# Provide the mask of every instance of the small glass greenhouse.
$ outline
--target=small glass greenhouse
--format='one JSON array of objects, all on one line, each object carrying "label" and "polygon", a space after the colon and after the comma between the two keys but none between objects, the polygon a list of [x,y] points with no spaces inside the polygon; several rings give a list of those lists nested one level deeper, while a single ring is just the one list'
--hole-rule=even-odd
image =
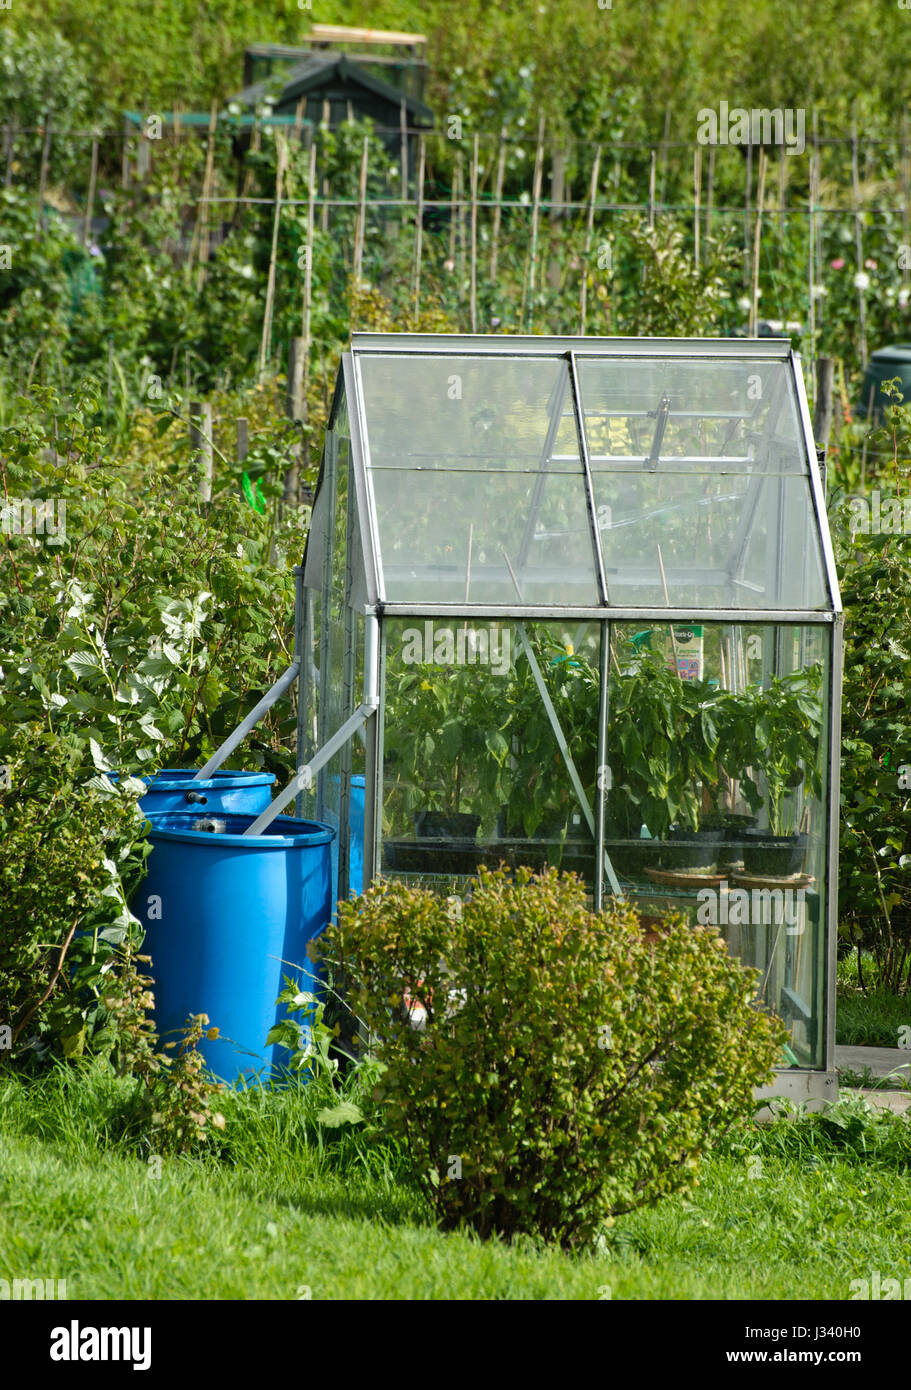
[{"label": "small glass greenhouse", "polygon": [[817,457],[799,363],[785,340],[684,340],[357,334],[340,367],[299,589],[299,810],[338,827],[338,898],[360,885],[360,800],[363,796],[363,881],[381,872],[458,893],[480,864],[556,864],[582,875],[596,909],[610,893],[634,900],[647,923],[671,908],[719,927],[732,953],[759,970],[760,998],[787,1022],[791,1037],[777,1091],[811,1099],[834,1093],[834,990],[841,610]]}]

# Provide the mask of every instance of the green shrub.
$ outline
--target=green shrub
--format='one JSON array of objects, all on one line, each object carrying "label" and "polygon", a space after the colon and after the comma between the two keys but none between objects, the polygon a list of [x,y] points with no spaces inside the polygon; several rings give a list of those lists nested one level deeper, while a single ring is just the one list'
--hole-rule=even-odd
[{"label": "green shrub", "polygon": [[[718,934],[670,918],[657,944],[649,945],[630,906],[618,903],[597,915],[587,909],[582,883],[573,876],[484,870],[464,904],[392,881],[379,881],[366,894],[340,907],[338,925],[327,931],[325,949],[348,980],[348,1001],[376,1036],[375,1053],[386,1068],[378,1089],[379,1109],[389,1134],[405,1142],[417,1179],[445,1229],[467,1224],[484,1236],[536,1232],[569,1248],[587,1246],[608,1219],[692,1185],[699,1157],[709,1142],[754,1109],[753,1087],[768,1080],[785,1036],[778,1021],[752,1008],[756,979],[729,957]],[[427,1011],[424,1029],[414,1028],[408,1012],[419,1001]]]},{"label": "green shrub", "polygon": [[88,750],[32,723],[15,729],[11,737],[0,737],[4,773],[0,799],[0,1025],[9,1031],[0,1050],[0,1061],[19,1062],[36,1048],[70,1057],[81,1054],[93,1032],[98,1049],[110,1044],[108,1011],[102,999],[113,979],[128,962],[142,929],[125,906],[129,889],[138,879],[149,845],[142,837],[143,818],[127,789],[103,791]]}]

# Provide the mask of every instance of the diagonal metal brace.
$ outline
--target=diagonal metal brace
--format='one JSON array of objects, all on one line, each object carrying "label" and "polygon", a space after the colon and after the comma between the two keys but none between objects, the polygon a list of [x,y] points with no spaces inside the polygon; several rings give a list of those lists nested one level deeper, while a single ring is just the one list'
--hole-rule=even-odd
[{"label": "diagonal metal brace", "polygon": [[262,698],[255,707],[228,737],[207,762],[196,774],[192,780],[197,782],[209,778],[233,752],[263,716],[300,674],[300,660],[295,660]]},{"label": "diagonal metal brace", "polygon": [[293,800],[300,791],[308,790],[312,787],[315,774],[376,714],[378,703],[366,703],[362,704],[310,760],[297,773],[279,795],[243,833],[246,837],[261,834],[289,802]]}]

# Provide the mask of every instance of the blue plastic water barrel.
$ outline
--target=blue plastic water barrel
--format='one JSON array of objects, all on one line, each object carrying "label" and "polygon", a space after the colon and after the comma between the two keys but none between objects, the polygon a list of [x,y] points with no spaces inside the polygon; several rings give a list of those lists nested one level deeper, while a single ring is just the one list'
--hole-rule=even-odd
[{"label": "blue plastic water barrel", "polygon": [[365,803],[365,775],[352,775],[351,785],[349,823],[350,827],[349,852],[349,881],[351,893],[360,894],[363,889]]},{"label": "blue plastic water barrel", "polygon": [[[365,810],[365,775],[353,774],[350,781],[349,822],[349,893],[358,894],[363,891],[364,824]],[[334,902],[338,897],[338,840],[332,846],[332,867]],[[331,781],[335,798],[339,796],[339,775],[332,775]],[[338,818],[334,808],[331,813],[333,820]]]},{"label": "blue plastic water barrel", "polygon": [[259,771],[218,770],[202,782],[194,782],[198,769],[162,769],[150,779],[148,790],[139,801],[140,808],[148,815],[158,815],[165,812],[194,811],[198,814],[213,814],[232,813],[258,815],[272,801],[272,786],[275,781],[275,774]]},{"label": "blue plastic water barrel", "polygon": [[332,911],[331,850],[336,831],[320,823],[278,815],[265,835],[244,837],[255,816],[220,813],[227,824],[224,834],[191,829],[200,811],[157,814],[151,821],[148,873],[132,901],[132,911],[147,929],[143,951],[152,957],[156,1025],[164,1041],[193,1014],[205,1012],[221,1034],[216,1040],[204,1040],[200,1048],[213,1074],[230,1082],[283,1066],[289,1055],[281,1048],[264,1046],[267,1033],[281,1015],[275,1004],[286,974],[298,980],[303,990],[314,987],[306,945],[326,927]]}]

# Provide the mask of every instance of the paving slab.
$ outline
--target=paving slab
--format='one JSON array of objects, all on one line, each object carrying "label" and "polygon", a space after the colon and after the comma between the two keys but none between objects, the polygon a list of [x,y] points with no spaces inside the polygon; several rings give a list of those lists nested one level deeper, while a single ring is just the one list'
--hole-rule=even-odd
[{"label": "paving slab", "polygon": [[911,1050],[906,1049],[839,1045],[835,1050],[837,1069],[861,1072],[867,1067],[874,1075],[883,1076],[893,1072],[908,1079],[911,1074]]},{"label": "paving slab", "polygon": [[858,1088],[843,1088],[839,1091],[842,1097],[850,1095],[859,1095],[875,1107],[890,1110],[898,1114],[906,1114],[911,1115],[911,1092],[888,1089]]}]

